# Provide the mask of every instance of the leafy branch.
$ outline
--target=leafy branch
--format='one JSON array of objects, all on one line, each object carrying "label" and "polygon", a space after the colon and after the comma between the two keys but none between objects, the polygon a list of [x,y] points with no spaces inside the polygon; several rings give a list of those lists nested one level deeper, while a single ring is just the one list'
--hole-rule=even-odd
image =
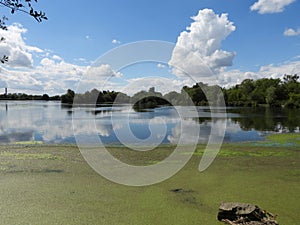
[{"label": "leafy branch", "polygon": [[13,14],[17,11],[19,11],[29,15],[36,19],[39,22],[41,22],[48,19],[43,11],[35,11],[32,5],[32,1],[36,2],[39,0],[24,0],[26,2],[24,4],[22,0],[0,0],[0,5],[2,5],[10,9],[11,10],[11,14]]},{"label": "leafy branch", "polygon": [[[0,0],[0,7],[1,5],[3,6],[9,9],[10,9],[11,14],[13,14],[18,11],[27,14],[32,17],[39,22],[41,22],[44,20],[48,20],[48,19],[43,11],[37,11],[33,8],[32,3],[33,2],[38,2],[38,0]],[[0,20],[0,29],[5,30],[7,30],[6,22],[8,18],[4,16]],[[4,63],[8,62],[8,56],[4,55],[0,60],[1,63]],[[4,39],[6,38],[1,37],[0,39],[0,43],[6,40]]]}]

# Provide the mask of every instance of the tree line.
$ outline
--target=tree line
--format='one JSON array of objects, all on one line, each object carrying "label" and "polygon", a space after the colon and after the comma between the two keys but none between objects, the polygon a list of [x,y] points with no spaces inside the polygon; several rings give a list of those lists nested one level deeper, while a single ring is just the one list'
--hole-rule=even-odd
[{"label": "tree line", "polygon": [[54,96],[49,96],[48,94],[38,95],[34,95],[22,93],[10,93],[6,94],[1,94],[0,96],[0,100],[6,100],[23,101],[27,100],[30,101],[32,100],[37,101],[59,101],[61,100],[61,96],[58,95]]},{"label": "tree line", "polygon": [[237,106],[256,107],[261,106],[295,108],[300,108],[300,87],[299,76],[295,74],[296,75],[285,75],[283,79],[264,78],[259,80],[245,79],[242,83],[227,89],[216,86],[212,86],[200,82],[190,87],[185,85],[182,89],[180,93],[173,91],[164,95],[160,92],[156,92],[154,86],[147,91],[139,91],[131,97],[124,93],[112,91],[101,91],[94,89],[81,94],[77,94],[72,90],[69,89],[65,95],[49,97],[47,94],[41,95],[14,94],[0,95],[0,99],[13,100],[52,100],[61,101],[61,103],[70,105],[74,102],[77,104],[110,104],[114,103],[133,104],[136,109],[153,108],[163,105],[189,105],[204,106],[211,105],[212,99],[217,102],[218,98],[224,95],[225,104],[228,106]]},{"label": "tree line", "polygon": [[254,106],[265,105],[273,107],[278,107],[282,106],[290,108],[300,108],[300,88],[299,77],[296,73],[295,75],[285,75],[283,80],[279,79],[267,78],[260,79],[255,81],[250,79],[246,79],[240,84],[223,91],[227,105],[232,106]]},{"label": "tree line", "polygon": [[[242,83],[227,89],[216,86],[210,86],[201,82],[197,83],[191,87],[187,86],[183,87],[180,93],[173,91],[164,95],[160,92],[156,92],[154,86],[147,91],[141,91],[130,97],[124,93],[111,91],[101,91],[94,89],[83,94],[76,94],[70,89],[65,95],[61,96],[62,103],[67,103],[72,104],[75,97],[77,104],[99,104],[116,102],[117,103],[133,103],[135,108],[154,108],[161,105],[187,105],[192,104],[198,106],[202,106],[211,105],[212,100],[217,101],[221,93],[224,97],[225,103],[228,106],[237,106],[256,107],[260,106],[277,107],[300,108],[300,86],[299,77],[296,73],[295,75],[285,75],[282,81],[281,79],[266,78],[255,80],[249,79],[245,79]],[[219,94],[217,90],[222,90]]]}]

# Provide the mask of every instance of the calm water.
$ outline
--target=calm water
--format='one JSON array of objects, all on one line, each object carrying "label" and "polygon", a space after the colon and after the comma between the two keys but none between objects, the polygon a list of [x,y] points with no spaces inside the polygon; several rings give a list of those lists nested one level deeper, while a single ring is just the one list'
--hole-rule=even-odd
[{"label": "calm water", "polygon": [[[170,107],[155,109],[154,111],[142,112],[134,112],[129,106],[109,107],[100,107],[96,109],[88,108],[78,108],[72,109],[62,107],[59,102],[34,102],[0,101],[0,144],[6,144],[19,142],[36,141],[41,141],[45,143],[76,143],[73,128],[76,129],[76,135],[88,138],[93,131],[90,124],[94,125],[101,141],[106,144],[118,144],[126,142],[128,144],[150,144],[154,142],[175,144],[180,140],[186,143],[200,130],[200,134],[198,140],[199,143],[206,143],[211,132],[211,126],[222,128],[226,123],[225,142],[234,142],[263,140],[266,134],[276,132],[299,132],[300,120],[300,111],[295,110],[238,108],[227,108],[227,117],[222,113],[217,114],[217,118],[212,120],[210,112],[208,107],[198,107],[196,111],[193,108],[183,107],[176,109]],[[185,130],[184,134],[181,130]]]}]

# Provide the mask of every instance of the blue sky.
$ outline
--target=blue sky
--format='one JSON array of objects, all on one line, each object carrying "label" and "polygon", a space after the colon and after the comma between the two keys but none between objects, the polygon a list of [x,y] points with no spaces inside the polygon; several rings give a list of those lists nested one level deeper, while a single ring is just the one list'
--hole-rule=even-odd
[{"label": "blue sky", "polygon": [[[299,0],[253,0],[249,1],[239,0],[159,0],[125,0],[121,1],[103,0],[77,1],[39,0],[37,7],[45,11],[50,20],[39,23],[25,15],[19,13],[12,15],[2,7],[1,12],[9,17],[9,24],[17,23],[24,30],[14,31],[19,33],[23,42],[21,47],[32,57],[31,66],[22,66],[15,64],[2,66],[2,83],[6,82],[12,89],[30,89],[30,82],[42,91],[47,91],[51,93],[62,92],[64,88],[74,88],[79,75],[84,76],[84,67],[88,65],[106,52],[123,44],[145,40],[158,40],[171,42],[176,44],[180,35],[195,21],[190,17],[198,15],[200,10],[211,9],[217,17],[224,13],[228,14],[227,19],[236,29],[228,34],[219,38],[223,39],[219,50],[229,53],[234,53],[232,60],[232,65],[227,65],[217,72],[223,75],[220,85],[227,86],[232,85],[246,78],[256,79],[265,76],[279,77],[284,73],[298,72],[300,56],[300,4]],[[48,60],[53,60],[56,64],[63,62],[65,67],[79,67],[80,72],[75,74],[43,74],[46,65],[50,70],[54,65]],[[141,72],[137,78],[142,79],[149,65],[143,68],[137,67]],[[51,88],[51,81],[53,85],[60,83],[65,83],[56,89]],[[33,51],[25,46],[36,47],[42,51]],[[172,72],[165,68],[158,75]],[[209,13],[207,12],[199,16],[199,21]],[[20,70],[26,77],[20,78]],[[57,64],[57,72],[65,69],[59,69]],[[213,30],[215,24],[210,24]],[[192,41],[198,42],[194,39],[188,39]],[[279,7],[274,7],[275,2]],[[73,81],[72,76],[77,76]]]}]

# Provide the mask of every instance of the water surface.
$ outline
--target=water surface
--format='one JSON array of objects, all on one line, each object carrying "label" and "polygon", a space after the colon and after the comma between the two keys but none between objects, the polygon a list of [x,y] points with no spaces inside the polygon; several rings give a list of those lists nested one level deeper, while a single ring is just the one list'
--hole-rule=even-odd
[{"label": "water surface", "polygon": [[[212,125],[222,130],[223,125],[226,124],[226,130],[224,140],[226,142],[234,142],[263,140],[265,135],[271,133],[276,133],[299,132],[300,120],[300,110],[257,108],[227,108],[227,114],[222,113],[216,114],[216,118],[212,119],[209,107],[197,107],[197,109],[190,107],[180,107],[176,109],[169,107],[158,108],[150,111],[140,112],[133,111],[130,106],[119,106],[115,107],[105,106],[94,109],[90,107],[85,107],[69,108],[61,106],[60,102],[16,101],[0,101],[0,144],[6,144],[19,142],[38,141],[46,143],[77,143],[74,134],[72,120],[76,120],[76,134],[88,138],[93,131],[91,124],[95,125],[97,133],[102,143],[107,144],[118,144],[126,142],[128,144],[141,144],[145,145],[158,142],[168,144],[176,144],[179,140],[189,143],[196,131],[200,129],[200,134],[198,138],[198,143],[207,143],[211,130]],[[183,134],[182,129],[186,131]]]}]

